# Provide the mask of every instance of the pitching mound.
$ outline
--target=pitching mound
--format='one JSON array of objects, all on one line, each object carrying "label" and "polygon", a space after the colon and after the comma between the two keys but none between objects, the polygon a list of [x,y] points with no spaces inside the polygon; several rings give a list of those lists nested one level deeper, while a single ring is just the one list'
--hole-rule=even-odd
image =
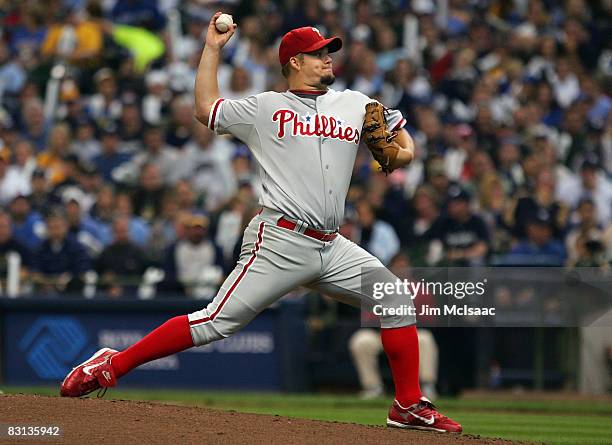
[{"label": "pitching mound", "polygon": [[[421,443],[430,445],[463,444],[510,444],[514,442],[497,439],[486,439],[465,435],[453,435],[392,429],[384,427],[295,419],[283,417],[211,410],[197,407],[177,406],[158,403],[95,399],[72,399],[27,395],[0,395],[0,425],[15,425],[61,426],[62,437],[45,441],[70,444],[118,444],[133,443],[174,445],[187,443],[236,444],[244,443],[255,444],[376,444]],[[29,438],[14,439],[8,443],[25,443]],[[5,436],[0,438],[0,442],[7,444]]]}]

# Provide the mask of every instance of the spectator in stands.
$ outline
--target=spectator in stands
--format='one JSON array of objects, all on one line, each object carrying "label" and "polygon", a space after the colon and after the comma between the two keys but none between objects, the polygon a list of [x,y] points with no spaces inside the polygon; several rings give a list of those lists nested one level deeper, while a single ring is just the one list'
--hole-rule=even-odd
[{"label": "spectator in stands", "polygon": [[33,210],[37,211],[40,214],[44,214],[50,205],[54,203],[55,198],[50,193],[51,187],[44,170],[38,168],[33,171],[31,183],[32,192],[28,198],[29,204]]},{"label": "spectator in stands", "polygon": [[30,142],[22,139],[16,142],[14,145],[13,153],[14,161],[9,167],[7,173],[9,175],[14,175],[20,177],[27,185],[27,191],[25,194],[29,195],[31,192],[31,187],[32,175],[37,166],[36,158],[33,154],[34,148]]},{"label": "spectator in stands", "polygon": [[134,214],[149,222],[160,215],[161,211],[161,205],[164,194],[166,190],[164,186],[159,166],[152,163],[147,163],[142,166],[138,187],[135,190],[132,196],[132,205],[134,210]]},{"label": "spectator in stands", "polygon": [[114,56],[119,67],[117,71],[117,82],[119,89],[122,93],[123,107],[138,103],[138,99],[145,96],[146,90],[146,79],[142,77],[142,73],[138,71],[136,65],[133,54],[129,53],[129,57],[125,57],[125,54],[119,48],[115,48],[117,52]]},{"label": "spectator in stands", "polygon": [[398,252],[400,247],[400,242],[396,232],[390,224],[382,220],[378,220],[370,203],[366,200],[362,200],[357,203],[356,207],[359,230],[358,236],[359,244],[366,250],[378,258],[383,264],[387,264]]},{"label": "spectator in stands", "polygon": [[46,149],[37,156],[38,167],[47,172],[47,176],[51,184],[55,186],[62,182],[66,179],[66,160],[69,154],[69,150],[71,142],[71,132],[69,126],[64,123],[54,125],[50,132],[49,141]]},{"label": "spectator in stands", "polygon": [[248,70],[243,67],[237,66],[232,71],[229,77],[229,81],[226,88],[223,88],[222,97],[225,97],[229,99],[240,99],[255,94],[258,90],[256,86],[252,85],[251,75]]},{"label": "spectator in stands", "polygon": [[40,245],[45,236],[46,231],[43,218],[37,210],[33,210],[27,197],[18,194],[13,200],[10,205],[10,213],[13,225],[12,230],[16,239],[27,247],[31,251],[35,251]]},{"label": "spectator in stands", "polygon": [[589,259],[597,253],[604,254],[605,247],[602,241],[603,236],[603,232],[598,222],[597,214],[597,210],[594,203],[591,199],[585,198],[579,202],[576,211],[578,222],[577,226],[568,233],[565,243],[568,259],[568,265],[572,266],[580,264],[584,265],[585,260]]},{"label": "spectator in stands", "polygon": [[183,223],[191,213],[193,209],[190,206],[189,211],[181,211],[176,198],[176,194],[174,190],[168,190],[163,197],[161,207],[161,213],[150,225],[150,236],[146,248],[149,258],[157,264],[163,264],[163,257],[168,246],[176,242],[183,227]]},{"label": "spectator in stands", "polygon": [[589,156],[583,163],[580,171],[581,183],[578,187],[561,198],[567,203],[572,206],[576,205],[580,199],[587,198],[593,201],[597,209],[598,222],[602,224],[609,222],[612,217],[612,183],[600,170],[600,164],[599,160]]},{"label": "spectator in stands", "polygon": [[557,127],[560,125],[563,114],[561,109],[555,99],[553,91],[550,85],[551,84],[544,80],[537,85],[536,99],[541,108],[543,118],[542,123],[548,127]]},{"label": "spectator in stands", "polygon": [[5,156],[10,155],[9,147],[14,147],[18,142],[20,138],[20,134],[12,118],[4,109],[0,108],[0,155]]},{"label": "spectator in stands", "polygon": [[201,40],[209,21],[206,15],[200,15],[193,12],[192,8],[188,8],[187,15],[188,20],[186,22],[187,28],[185,34],[181,35],[175,48],[175,54],[173,54],[176,59],[184,62],[188,61],[193,55],[199,56],[197,52],[201,43]]},{"label": "spectator in stands", "polygon": [[157,2],[153,2],[145,0],[128,0],[126,1],[116,2],[111,12],[111,17],[115,23],[159,31],[164,27],[165,20],[158,7]]},{"label": "spectator in stands", "polygon": [[63,197],[64,209],[68,224],[68,233],[85,247],[90,257],[95,258],[101,253],[104,247],[110,243],[111,239],[111,235],[104,225],[100,225],[83,210],[81,202],[82,198],[82,194],[76,193],[65,193]]},{"label": "spectator in stands", "polygon": [[98,18],[102,16],[101,8],[97,1],[89,1],[85,11],[81,11],[76,7],[63,7],[63,10],[57,12],[56,21],[48,30],[41,48],[42,57],[64,60],[81,67],[88,67],[98,63],[103,47],[103,30]]},{"label": "spectator in stands", "polygon": [[94,75],[94,81],[96,85],[97,93],[92,96],[88,105],[88,109],[92,117],[99,126],[106,126],[110,125],[122,115],[122,104],[117,93],[118,93],[115,76],[112,70],[106,67],[101,69]]},{"label": "spectator in stands", "polygon": [[513,233],[516,238],[520,239],[526,237],[526,225],[528,221],[534,219],[540,210],[545,210],[551,219],[554,237],[560,240],[564,237],[567,225],[569,214],[569,207],[562,202],[556,199],[555,192],[556,185],[554,174],[550,170],[542,169],[535,174],[536,178],[532,193],[526,196],[521,197],[517,200],[513,220]]},{"label": "spectator in stands", "polygon": [[22,126],[21,133],[26,139],[32,142],[35,148],[36,152],[40,152],[44,150],[47,139],[48,131],[48,123],[46,122],[43,110],[43,105],[40,99],[36,98],[31,98],[23,102],[22,107]]},{"label": "spectator in stands", "polygon": [[407,227],[411,224],[413,215],[409,200],[405,188],[405,176],[403,171],[399,171],[395,175],[395,179],[390,181],[379,175],[379,180],[375,182],[372,180],[368,191],[366,195],[366,199],[371,204],[378,219],[383,220],[391,225],[398,237],[402,246],[407,245],[410,237],[410,233]]},{"label": "spectator in stands", "polygon": [[238,187],[245,184],[249,184],[253,186],[257,179],[255,176],[252,156],[247,146],[240,144],[234,150],[231,162],[234,180],[237,183]]},{"label": "spectator in stands", "polygon": [[96,195],[95,203],[90,210],[89,215],[100,225],[105,226],[105,230],[110,231],[110,227],[114,219],[116,210],[115,201],[115,193],[113,187],[110,185],[106,184],[101,186]]},{"label": "spectator in stands", "polygon": [[430,98],[431,92],[431,87],[428,79],[424,74],[419,72],[419,68],[413,62],[408,59],[399,59],[395,65],[394,69],[390,73],[389,78],[383,87],[383,93],[382,98],[384,103],[391,107],[400,109],[404,115],[408,115],[407,110],[411,108],[415,103],[421,102],[425,102]]},{"label": "spectator in stands", "polygon": [[586,110],[583,110],[577,103],[568,108],[564,113],[563,121],[561,125],[561,136],[560,140],[564,142],[566,154],[564,160],[567,167],[574,171],[578,171],[584,159],[583,154],[588,152],[586,129],[584,123],[586,118],[585,114]]},{"label": "spectator in stands", "polygon": [[425,236],[429,230],[439,217],[440,212],[435,200],[435,193],[430,185],[421,185],[415,192],[412,200],[412,204],[415,213],[414,218],[409,228],[406,229],[410,232],[408,246],[411,250],[411,257],[414,263],[419,265],[423,265],[429,244]]},{"label": "spectator in stands", "polygon": [[607,119],[612,109],[612,99],[602,91],[601,85],[593,77],[586,75],[581,75],[581,89],[588,103],[589,109],[587,112],[588,128],[595,129],[602,129],[605,125]]},{"label": "spectator in stands", "polygon": [[162,128],[158,126],[148,126],[144,132],[143,138],[145,150],[135,154],[129,163],[125,166],[129,171],[129,178],[138,178],[138,173],[145,170],[145,165],[153,165],[158,168],[163,184],[169,185],[173,183],[176,179],[177,174],[175,164],[177,157],[175,150],[166,145]]},{"label": "spectator in stands", "polygon": [[469,102],[470,96],[476,82],[478,74],[474,63],[477,55],[473,49],[468,47],[459,50],[453,60],[452,65],[446,75],[440,87],[441,89],[448,98],[456,102],[465,103]]},{"label": "spectator in stands", "polygon": [[495,149],[499,144],[499,141],[496,132],[497,126],[490,106],[482,105],[478,109],[474,123],[474,127],[477,135],[477,141],[480,152],[493,153]]},{"label": "spectator in stands", "polygon": [[130,240],[129,230],[130,222],[128,218],[124,217],[117,217],[113,222],[113,242],[102,251],[95,263],[95,268],[99,275],[99,281],[109,297],[116,298],[127,296],[130,292],[134,294],[147,265],[147,261],[143,250]]},{"label": "spectator in stands", "polygon": [[8,266],[8,254],[12,252],[18,254],[20,259],[20,269],[21,281],[26,278],[31,265],[31,253],[27,247],[16,239],[13,233],[12,226],[11,215],[3,211],[0,211],[0,281],[4,281],[7,276]]},{"label": "spectator in stands", "polygon": [[477,150],[476,136],[471,126],[467,124],[460,124],[455,127],[452,135],[454,140],[454,146],[449,147],[444,154],[445,168],[448,178],[454,181],[465,180],[471,179],[471,172],[468,164],[470,159],[473,157]]},{"label": "spectator in stands", "polygon": [[58,198],[58,199],[62,201],[64,193],[76,190],[81,194],[83,194],[83,190],[81,189],[79,184],[80,170],[79,162],[77,156],[73,154],[67,154],[63,160],[63,179],[53,187],[51,194]]},{"label": "spectator in stands", "polygon": [[442,155],[445,153],[447,146],[443,136],[441,123],[437,114],[431,109],[427,107],[416,107],[416,115],[419,132],[416,136],[423,139],[423,147],[428,155]]},{"label": "spectator in stands", "polygon": [[33,255],[33,280],[37,287],[37,292],[47,294],[64,293],[68,294],[80,291],[83,281],[83,275],[91,269],[91,260],[85,248],[81,243],[68,233],[69,226],[65,215],[61,209],[54,209],[46,218],[47,238]]},{"label": "spectator in stands", "polygon": [[483,265],[489,252],[490,237],[485,223],[480,216],[473,213],[470,207],[470,195],[464,190],[457,186],[452,186],[449,190],[449,196],[447,206],[447,213],[440,216],[430,229],[427,235],[432,241],[428,256],[430,265],[442,261],[447,264],[456,266]]},{"label": "spectator in stands", "polygon": [[116,126],[108,126],[102,128],[100,133],[101,143],[101,152],[91,160],[101,174],[105,182],[112,183],[116,181],[113,175],[114,170],[130,160],[130,154],[123,152],[119,152],[120,140]]},{"label": "spectator in stands", "polygon": [[143,146],[143,141],[144,124],[139,107],[135,100],[131,99],[129,100],[124,100],[119,121],[119,134],[121,142],[120,146],[124,149],[119,152],[125,152],[129,154],[133,154],[139,151]]},{"label": "spectator in stands", "polygon": [[86,107],[85,98],[83,97],[75,80],[71,78],[67,78],[61,83],[59,97],[60,103],[58,106],[56,113],[56,119],[67,123],[70,127],[71,131],[75,132],[78,126],[84,122],[93,121]]},{"label": "spectator in stands", "polygon": [[96,129],[93,121],[87,117],[83,117],[77,121],[73,130],[75,136],[70,149],[71,153],[77,156],[80,163],[90,163],[92,159],[100,154],[101,150],[101,144],[97,138],[95,133]]},{"label": "spectator in stands", "polygon": [[396,32],[391,28],[381,27],[376,31],[377,53],[377,64],[383,72],[389,72],[395,67],[397,62],[401,57],[406,55],[406,50],[398,45]]},{"label": "spectator in stands", "polygon": [[469,163],[469,171],[470,169],[469,177],[465,182],[465,187],[470,189],[473,193],[477,192],[483,179],[484,178],[495,173],[495,168],[491,158],[487,152],[481,150],[477,150],[470,156]]},{"label": "spectator in stands", "polygon": [[[145,246],[149,240],[150,234],[150,230],[149,225],[146,219],[134,214],[133,205],[133,199],[128,193],[117,193],[115,200],[115,206],[116,216],[121,216],[127,218],[129,221],[129,232],[131,241],[141,247]],[[142,207],[141,210],[146,208]]]},{"label": "spectator in stands", "polygon": [[22,52],[27,53],[32,55],[36,53],[38,49],[44,40],[47,29],[45,25],[47,14],[45,7],[36,3],[23,5],[23,7],[20,21],[10,34],[10,42],[11,50],[16,53]]},{"label": "spectator in stands", "polygon": [[358,73],[350,87],[352,89],[358,90],[371,97],[376,96],[382,93],[384,78],[383,73],[378,66],[376,60],[376,54],[372,51],[369,50],[364,53],[359,66]]},{"label": "spectator in stands", "polygon": [[512,241],[512,235],[511,228],[507,223],[512,220],[512,214],[514,210],[513,203],[508,197],[504,189],[504,183],[502,179],[498,174],[492,172],[485,175],[480,182],[478,191],[479,207],[480,213],[487,226],[489,232],[491,236],[491,251],[499,253],[506,252],[510,249]]},{"label": "spectator in stands", "polygon": [[86,163],[81,163],[78,165],[77,182],[77,188],[84,194],[81,200],[82,210],[85,212],[90,213],[92,208],[96,201],[98,192],[104,184],[101,176],[94,165],[88,162]]},{"label": "spectator in stands", "polygon": [[188,181],[184,180],[180,180],[173,186],[172,192],[176,201],[177,206],[177,210],[189,213],[193,213],[198,205],[198,197],[191,185]]},{"label": "spectator in stands", "polygon": [[245,228],[245,224],[250,220],[249,216],[254,215],[255,206],[252,203],[241,200],[238,196],[234,196],[228,203],[219,213],[218,219],[216,224],[217,228],[214,240],[222,251],[224,259],[224,270],[230,270],[238,260],[235,255],[235,251],[241,248],[242,235]]},{"label": "spectator in stands", "polygon": [[560,266],[564,264],[566,256],[566,252],[562,243],[552,237],[552,220],[550,214],[544,209],[540,209],[537,213],[528,220],[526,227],[526,237],[510,250],[510,262],[523,265],[537,265]]},{"label": "spectator in stands", "polygon": [[168,130],[166,136],[166,142],[171,148],[182,149],[185,145],[192,137],[196,121],[194,117],[194,109],[193,96],[183,95],[175,98],[172,102],[170,107],[171,111],[170,121],[168,125]]},{"label": "spectator in stands", "polygon": [[10,50],[6,41],[2,40],[0,43],[0,85],[4,86],[0,90],[0,102],[2,102],[4,94],[13,95],[17,95],[23,87],[26,79],[26,72],[21,65],[19,58],[11,59]]},{"label": "spectator in stands", "polygon": [[[554,182],[554,191],[556,200],[563,202],[563,196],[572,196],[579,187],[579,179],[577,175],[560,161],[559,152],[556,146],[556,136],[547,128],[542,125],[537,125],[533,128],[530,142],[533,152],[539,159],[540,167],[542,171],[548,170],[552,173]],[[536,179],[536,184],[538,183],[538,179]]]},{"label": "spectator in stands", "polygon": [[205,196],[207,210],[214,210],[232,196],[235,190],[235,183],[231,165],[231,159],[233,148],[232,144],[225,138],[215,137],[214,133],[204,125],[196,123],[192,139],[187,143],[178,158],[176,168],[179,172],[178,176],[182,179],[189,179],[197,193],[204,194]]},{"label": "spectator in stands", "polygon": [[449,187],[453,184],[447,175],[443,159],[439,156],[432,156],[427,163],[427,178],[426,183],[431,186],[435,194],[435,200],[438,207],[441,208],[445,203],[447,199],[449,191]]},{"label": "spectator in stands", "polygon": [[162,118],[168,111],[172,97],[168,88],[168,75],[163,70],[151,70],[146,76],[145,81],[147,90],[147,94],[143,97],[142,104],[142,115],[145,122],[150,125],[162,125]]},{"label": "spectator in stands", "polygon": [[517,193],[515,193],[515,198],[524,197],[528,192],[532,192],[536,187],[538,179],[538,176],[545,167],[543,160],[537,153],[529,151],[521,158],[521,167],[523,171],[525,180],[523,188]]},{"label": "spectator in stands", "polygon": [[212,297],[223,276],[223,253],[208,236],[209,221],[206,216],[194,213],[186,220],[186,238],[169,247],[166,256],[164,270],[166,274],[166,280],[167,286],[183,292],[191,298],[208,298]]},{"label": "spectator in stands", "polygon": [[554,70],[550,73],[550,77],[551,82],[554,86],[554,94],[556,102],[563,108],[567,108],[577,99],[580,92],[580,86],[578,78],[572,69],[570,60],[566,57],[558,57]]},{"label": "spectator in stands", "polygon": [[9,163],[8,154],[0,153],[0,206],[3,206],[9,203],[15,196],[22,195],[26,195],[30,193],[30,183],[16,172],[9,170]]}]

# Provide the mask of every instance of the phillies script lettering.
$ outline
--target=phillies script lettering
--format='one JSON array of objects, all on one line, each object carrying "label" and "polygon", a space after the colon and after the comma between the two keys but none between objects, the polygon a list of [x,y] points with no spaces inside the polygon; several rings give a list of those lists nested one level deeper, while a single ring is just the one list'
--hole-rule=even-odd
[{"label": "phillies script lettering", "polygon": [[290,134],[294,136],[321,136],[359,144],[360,136],[360,131],[356,128],[345,125],[334,117],[330,116],[316,114],[307,116],[303,118],[294,111],[287,109],[280,109],[273,114],[272,120],[278,123],[278,129],[277,136],[282,139],[286,134]]}]

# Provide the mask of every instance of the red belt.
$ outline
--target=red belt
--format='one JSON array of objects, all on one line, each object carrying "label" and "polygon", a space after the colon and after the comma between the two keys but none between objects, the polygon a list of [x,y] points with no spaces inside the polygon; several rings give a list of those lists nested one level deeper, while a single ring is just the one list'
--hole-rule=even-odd
[{"label": "red belt", "polygon": [[[337,231],[332,233],[315,230],[310,228],[306,228],[303,234],[312,238],[322,241],[326,242],[334,240],[338,235]],[[283,217],[282,217],[277,221],[277,226],[294,231],[298,224]]]}]

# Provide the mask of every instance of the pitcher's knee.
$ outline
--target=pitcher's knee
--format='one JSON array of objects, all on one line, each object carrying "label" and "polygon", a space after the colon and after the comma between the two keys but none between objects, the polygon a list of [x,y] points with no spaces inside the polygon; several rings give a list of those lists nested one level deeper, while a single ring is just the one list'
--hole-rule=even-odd
[{"label": "pitcher's knee", "polygon": [[226,337],[214,327],[214,321],[210,321],[197,325],[192,325],[191,328],[192,337],[194,341],[194,346],[202,346],[221,339]]},{"label": "pitcher's knee", "polygon": [[195,312],[188,315],[193,340],[195,346],[202,346],[215,341],[223,339],[227,336],[217,328],[214,318],[206,308]]},{"label": "pitcher's knee", "polygon": [[381,328],[398,328],[416,324],[416,311],[412,299],[397,292],[391,292],[378,300],[376,305],[373,308],[373,313],[380,317]]},{"label": "pitcher's knee", "polygon": [[413,315],[396,315],[392,316],[380,317],[381,328],[399,328],[414,325],[416,324],[416,317]]},{"label": "pitcher's knee", "polygon": [[188,315],[190,322],[190,326],[195,346],[200,346],[229,337],[243,328],[252,318],[251,312],[248,317],[243,314],[238,314],[242,316],[232,316],[229,314],[212,312],[207,308]]}]

